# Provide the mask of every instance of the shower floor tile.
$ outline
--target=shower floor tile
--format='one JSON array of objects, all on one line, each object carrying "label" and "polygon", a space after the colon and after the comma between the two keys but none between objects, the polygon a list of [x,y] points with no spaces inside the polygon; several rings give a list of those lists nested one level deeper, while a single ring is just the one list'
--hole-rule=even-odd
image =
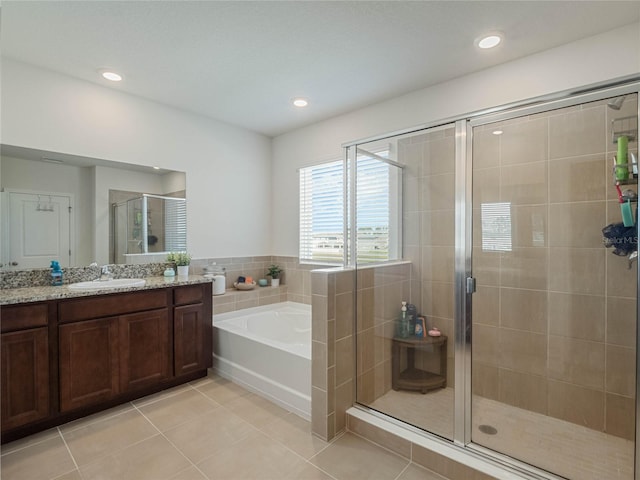
[{"label": "shower floor tile", "polygon": [[[578,425],[481,397],[475,396],[473,400],[472,441],[477,444],[510,456],[571,479],[580,480],[633,480],[634,442]],[[454,389],[447,388],[425,394],[403,391],[390,391],[368,406],[408,423],[446,438],[453,438],[453,424]],[[495,428],[496,433],[485,433],[478,428],[482,425]]]}]

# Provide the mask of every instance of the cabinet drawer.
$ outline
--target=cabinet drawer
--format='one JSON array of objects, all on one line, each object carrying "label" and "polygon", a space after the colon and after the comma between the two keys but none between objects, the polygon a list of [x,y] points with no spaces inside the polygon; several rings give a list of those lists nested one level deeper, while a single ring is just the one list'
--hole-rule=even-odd
[{"label": "cabinet drawer", "polygon": [[195,285],[191,286],[176,287],[174,291],[174,305],[183,305],[188,304],[201,303],[203,299],[203,289],[201,285]]},{"label": "cabinet drawer", "polygon": [[32,304],[16,306],[5,306],[1,307],[1,315],[2,317],[1,328],[2,333],[6,332],[48,325],[48,305],[44,303],[38,304]]},{"label": "cabinet drawer", "polygon": [[149,291],[125,293],[111,294],[95,297],[85,297],[76,299],[61,301],[58,308],[59,316],[59,323],[64,323],[130,313],[134,313],[139,311],[148,310],[165,307],[168,305],[168,289],[158,289]]}]

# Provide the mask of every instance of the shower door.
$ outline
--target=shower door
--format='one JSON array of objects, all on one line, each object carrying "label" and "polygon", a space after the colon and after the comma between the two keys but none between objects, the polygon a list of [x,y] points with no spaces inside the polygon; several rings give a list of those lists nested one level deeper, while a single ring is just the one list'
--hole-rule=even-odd
[{"label": "shower door", "polygon": [[[637,158],[638,95],[624,91],[621,98],[608,98],[572,106],[567,101],[544,112],[540,107],[515,114],[473,119],[469,131],[472,143],[472,273],[477,285],[472,301],[471,443],[567,478],[579,480],[634,479],[636,376],[637,263],[628,255],[637,249],[634,229],[627,230],[628,238],[619,233],[606,249],[602,229],[609,224],[621,225],[624,207],[636,214],[636,203],[621,205],[615,183],[614,157],[622,155],[621,143],[627,143],[627,159]],[[637,193],[637,179],[630,165],[620,187],[625,199]]]},{"label": "shower door", "polygon": [[[356,335],[357,369],[356,393],[357,402],[447,439],[453,439],[454,421],[454,286],[455,130],[452,124],[440,126],[360,144],[350,148],[355,160],[353,188],[355,203],[355,262],[357,269]],[[416,335],[415,320],[408,321],[409,331],[399,332],[402,301],[415,306],[417,314],[424,316],[425,322],[419,333],[437,328],[441,333],[440,338]],[[388,225],[389,240],[381,243],[379,234],[384,233],[384,225]],[[374,175],[386,163],[389,176]]]}]

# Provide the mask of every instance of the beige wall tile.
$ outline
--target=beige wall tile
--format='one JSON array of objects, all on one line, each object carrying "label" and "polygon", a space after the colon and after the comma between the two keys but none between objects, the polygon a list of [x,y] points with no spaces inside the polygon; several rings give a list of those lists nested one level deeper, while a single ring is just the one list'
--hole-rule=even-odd
[{"label": "beige wall tile", "polygon": [[512,245],[515,247],[542,247],[547,246],[549,239],[549,230],[546,205],[535,205],[533,206],[512,206],[511,211],[512,235]]},{"label": "beige wall tile", "polygon": [[472,295],[472,312],[474,325],[479,324],[498,326],[500,318],[500,289],[497,287],[490,287],[479,285],[478,284],[476,292]]},{"label": "beige wall tile", "polygon": [[628,261],[626,257],[620,257],[612,254],[609,249],[601,249],[605,251],[606,265],[607,291],[608,295],[619,297],[624,297],[635,298],[637,291],[637,267],[638,263],[634,262],[632,269],[628,269]]},{"label": "beige wall tile", "polygon": [[480,249],[475,249],[473,253],[472,264],[473,262],[473,273],[478,285],[491,286],[500,286],[501,268],[500,270],[501,253],[493,251],[488,251],[484,252]]},{"label": "beige wall tile", "polygon": [[554,335],[603,342],[605,333],[605,297],[601,296],[582,295],[553,292],[549,292],[549,332]]},{"label": "beige wall tile", "polygon": [[312,432],[325,440],[329,440],[327,425],[327,391],[312,386],[312,407],[311,418]]},{"label": "beige wall tile", "polygon": [[357,331],[361,331],[368,328],[372,328],[374,326],[375,304],[374,294],[375,290],[372,288],[358,289],[357,296]]},{"label": "beige wall tile", "polygon": [[432,140],[424,143],[424,160],[422,166],[422,176],[445,174],[453,174],[455,166],[455,138],[452,136],[445,136],[447,137]]},{"label": "beige wall tile", "polygon": [[547,248],[515,248],[510,252],[503,252],[501,256],[501,275],[500,282],[501,286],[506,287],[530,289],[543,290],[547,288],[548,276],[547,266],[548,264],[547,258],[548,252]]},{"label": "beige wall tile", "polygon": [[500,325],[504,327],[540,333],[546,333],[547,329],[547,292],[539,290],[528,290],[508,288],[500,288]]},{"label": "beige wall tile", "polygon": [[501,368],[498,373],[499,381],[499,400],[504,403],[528,410],[543,414],[547,414],[547,377],[531,375]]},{"label": "beige wall tile", "polygon": [[[421,240],[420,236],[422,229],[422,212],[417,210],[408,212],[405,210],[402,224],[403,228],[403,243],[406,251],[406,246],[415,246],[419,245]],[[403,258],[407,259],[405,250]],[[408,203],[409,207],[414,204]],[[405,202],[409,202],[408,201],[405,197]]]},{"label": "beige wall tile", "polygon": [[448,210],[428,211],[423,213],[422,222],[422,246],[449,246],[454,245],[454,221],[455,217],[453,208]]},{"label": "beige wall tile", "polygon": [[[336,385],[339,385],[353,378],[355,365],[353,339],[352,335],[335,341],[336,369]],[[365,349],[369,349],[371,347],[364,347]],[[367,330],[368,332],[372,330]]]},{"label": "beige wall tile", "polygon": [[473,166],[474,170],[479,169],[498,166],[500,155],[501,136],[492,134],[492,129],[481,129],[477,127],[473,129]]},{"label": "beige wall tile", "polygon": [[604,392],[598,391],[553,380],[549,380],[548,385],[548,407],[550,416],[561,419],[596,430],[602,430],[604,427]]},{"label": "beige wall tile", "polygon": [[537,162],[519,165],[505,166],[500,169],[500,201],[506,202],[510,202],[514,205],[522,205],[543,204],[548,202],[547,162]]},{"label": "beige wall tile", "polygon": [[336,432],[338,433],[346,428],[346,411],[355,403],[355,396],[354,381],[349,381],[337,386],[335,390],[336,404]]},{"label": "beige wall tile", "polygon": [[453,283],[454,279],[454,250],[453,246],[440,247],[436,246],[422,248],[422,279],[429,281]]},{"label": "beige wall tile", "polygon": [[505,368],[511,369],[519,372],[542,376],[546,374],[547,343],[547,339],[546,335],[539,334],[517,330],[513,330],[501,328],[498,333],[499,366]]},{"label": "beige wall tile", "polygon": [[536,162],[541,161],[546,161],[548,152],[548,120],[545,118],[538,118],[532,120],[510,124],[506,124],[502,127],[503,133],[500,137],[501,146],[500,159],[501,165],[507,165]]},{"label": "beige wall tile", "polygon": [[606,207],[605,201],[599,202],[588,202],[553,204],[549,205],[549,245],[553,247],[569,247],[602,248],[602,229],[605,225],[606,217],[605,211]]},{"label": "beige wall tile", "polygon": [[423,298],[422,313],[430,317],[434,317],[453,318],[454,300],[454,284],[431,282],[423,281],[423,285],[422,300]]},{"label": "beige wall tile", "polygon": [[472,180],[473,184],[473,209],[479,211],[482,204],[489,203],[495,203],[500,201],[500,169],[497,167],[477,169],[474,167]]},{"label": "beige wall tile", "polygon": [[635,437],[635,399],[627,397],[606,393],[606,433],[633,441]]},{"label": "beige wall tile", "polygon": [[357,394],[357,398],[358,402],[365,404],[371,404],[375,399],[374,390],[375,392],[375,381],[374,370],[370,370],[358,375],[356,384]]},{"label": "beige wall tile", "polygon": [[347,270],[343,271],[337,271],[335,274],[335,291],[336,295],[353,291],[355,288],[355,270]]},{"label": "beige wall tile", "polygon": [[575,339],[550,335],[549,340],[548,374],[551,378],[586,387],[603,390],[604,386],[605,360],[605,347],[603,343]]},{"label": "beige wall tile", "polygon": [[613,393],[631,397],[635,396],[636,384],[635,386],[636,366],[636,361],[635,348],[630,348],[611,345],[607,345],[606,350],[606,362],[607,367],[606,374],[606,392]]},{"label": "beige wall tile", "polygon": [[550,260],[549,283],[550,290],[561,292],[595,295],[603,295],[605,285],[605,249],[569,248],[554,247],[549,249]]},{"label": "beige wall tile", "polygon": [[607,325],[606,329],[607,337],[607,343],[630,347],[635,347],[636,341],[636,300],[631,298],[607,297]]},{"label": "beige wall tile", "polygon": [[312,295],[312,340],[319,341],[325,343],[327,342],[327,325],[328,321],[327,312],[327,303],[328,297],[319,295]]},{"label": "beige wall tile", "polygon": [[551,161],[549,165],[552,173],[549,178],[550,202],[554,203],[561,202],[571,202],[595,200],[606,200],[606,188],[609,177],[608,162],[603,154],[566,158]]},{"label": "beige wall tile", "polygon": [[499,329],[495,327],[478,324],[474,324],[472,338],[472,353],[473,365],[481,364],[487,366],[497,366],[500,358],[499,347]]},{"label": "beige wall tile", "polygon": [[481,396],[487,398],[495,400],[499,400],[498,373],[498,368],[495,366],[486,365],[475,361],[472,365],[472,387],[473,395]]},{"label": "beige wall tile", "polygon": [[354,305],[354,292],[349,292],[347,293],[339,294],[335,296],[336,314],[336,339],[340,339],[352,335],[353,331]]},{"label": "beige wall tile", "polygon": [[325,390],[327,389],[327,347],[325,343],[314,341],[312,341],[312,376],[311,380],[312,386]]},{"label": "beige wall tile", "polygon": [[451,172],[450,174],[435,175],[422,177],[421,182],[421,191],[422,197],[421,204],[423,210],[452,210],[454,205],[454,176]]},{"label": "beige wall tile", "polygon": [[550,131],[549,144],[550,158],[552,159],[577,156],[605,152],[607,129],[603,127],[605,123],[605,106],[594,108],[583,109],[560,115],[554,116],[549,119],[549,127]]},{"label": "beige wall tile", "polygon": [[375,364],[375,342],[374,338],[375,336],[374,329],[368,329],[359,333],[356,340],[357,346],[356,345],[357,363],[358,374],[363,373],[373,368]]}]

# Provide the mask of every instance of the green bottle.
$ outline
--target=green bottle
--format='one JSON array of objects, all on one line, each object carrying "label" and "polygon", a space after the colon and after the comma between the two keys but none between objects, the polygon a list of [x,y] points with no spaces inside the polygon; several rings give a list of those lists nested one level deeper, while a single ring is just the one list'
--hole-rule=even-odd
[{"label": "green bottle", "polygon": [[617,152],[615,174],[616,180],[626,180],[629,178],[628,159],[628,137],[623,135],[617,138]]}]

